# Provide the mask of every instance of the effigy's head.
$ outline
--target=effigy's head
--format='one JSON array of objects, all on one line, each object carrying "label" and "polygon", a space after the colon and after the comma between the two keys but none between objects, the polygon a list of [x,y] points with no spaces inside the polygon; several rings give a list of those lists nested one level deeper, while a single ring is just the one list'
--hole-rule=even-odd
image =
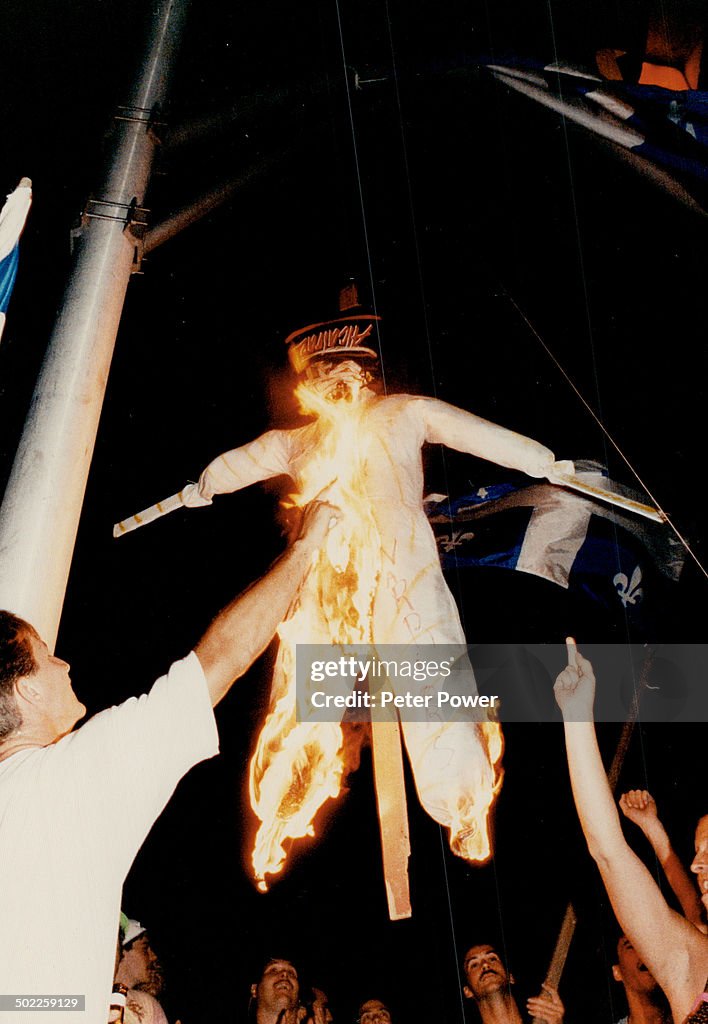
[{"label": "effigy's head", "polygon": [[305,397],[305,405],[307,396],[331,403],[355,403],[365,391],[369,391],[375,376],[372,368],[367,367],[352,359],[322,359],[314,362],[309,366],[298,388],[298,394]]},{"label": "effigy's head", "polygon": [[333,308],[330,317],[294,330],[285,339],[290,363],[297,376],[310,378],[326,375],[325,367],[340,361],[354,361],[364,367],[370,372],[376,368],[380,358],[380,335],[381,317],[363,306],[360,301],[356,284],[351,280],[340,291],[337,311]]},{"label": "effigy's head", "polygon": [[366,313],[357,313],[350,316],[341,316],[335,319],[307,325],[289,334],[285,340],[291,365],[297,374],[302,374],[319,361],[324,360],[353,359],[366,363],[376,363],[379,358],[379,329],[381,318],[377,315]]},{"label": "effigy's head", "polygon": [[285,339],[290,364],[298,378],[297,394],[303,410],[328,415],[332,405],[355,404],[360,397],[371,394],[379,374],[381,317],[360,304],[357,285],[352,280],[339,292],[338,311],[329,319],[311,323],[292,332]]}]

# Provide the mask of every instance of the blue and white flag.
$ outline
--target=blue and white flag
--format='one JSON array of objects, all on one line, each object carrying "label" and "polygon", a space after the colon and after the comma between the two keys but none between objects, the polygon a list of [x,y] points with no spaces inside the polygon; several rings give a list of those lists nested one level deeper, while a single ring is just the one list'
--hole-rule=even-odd
[{"label": "blue and white flag", "polygon": [[[455,500],[427,503],[427,512],[436,537],[443,568],[494,566],[538,575],[566,589],[579,592],[640,626],[644,601],[665,581],[678,580],[684,561],[684,549],[667,524],[656,524],[545,482],[528,485],[526,478],[515,483],[488,486]],[[576,467],[579,479],[630,495],[610,482],[597,465],[577,462]]]},{"label": "blue and white flag", "polygon": [[5,316],[17,274],[18,262],[19,239],[25,224],[32,200],[31,180],[23,178],[17,188],[9,195],[0,213],[0,339],[4,328]]},{"label": "blue and white flag", "polygon": [[610,144],[638,172],[697,212],[705,212],[706,197],[705,188],[708,181],[708,93],[689,89],[677,92],[655,86],[605,80],[593,71],[561,62],[546,64],[533,60],[517,58],[509,61],[482,61],[497,81],[539,105],[551,110]]}]

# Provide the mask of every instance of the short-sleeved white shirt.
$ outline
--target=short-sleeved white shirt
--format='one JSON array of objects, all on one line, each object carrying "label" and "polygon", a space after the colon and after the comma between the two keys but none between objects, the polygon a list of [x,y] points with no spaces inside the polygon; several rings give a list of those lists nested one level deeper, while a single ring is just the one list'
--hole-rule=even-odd
[{"label": "short-sleeved white shirt", "polygon": [[[86,1012],[53,1012],[50,1019],[58,1024],[105,1024],[108,1016],[123,881],[137,852],[182,777],[193,765],[218,753],[218,737],[205,676],[194,652],[156,681],[149,693],[98,714],[76,731],[51,746],[22,750],[0,763],[0,995],[86,995]],[[0,1013],[6,1022],[48,1021],[46,1012]]]}]

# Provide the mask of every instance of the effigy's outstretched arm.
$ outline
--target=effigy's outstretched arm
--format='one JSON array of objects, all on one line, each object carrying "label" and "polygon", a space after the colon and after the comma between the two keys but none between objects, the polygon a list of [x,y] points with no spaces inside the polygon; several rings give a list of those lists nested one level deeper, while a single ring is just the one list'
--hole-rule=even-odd
[{"label": "effigy's outstretched arm", "polygon": [[255,483],[281,475],[290,473],[288,458],[287,431],[273,430],[238,448],[222,453],[210,463],[201,474],[198,483],[188,484],[182,491],[182,503],[190,508],[211,504],[214,495],[236,491]]},{"label": "effigy's outstretched arm", "polygon": [[116,523],[113,528],[113,536],[118,538],[185,506],[194,508],[211,504],[214,495],[238,490],[257,482],[290,472],[288,461],[289,440],[290,432],[273,430],[239,448],[224,453],[211,462],[203,472],[198,483],[188,483],[182,490],[128,518]]},{"label": "effigy's outstretched arm", "polygon": [[431,443],[439,443],[459,451],[474,455],[508,468],[519,470],[533,477],[544,477],[553,482],[574,472],[573,462],[567,461],[556,462],[554,453],[539,442],[437,399],[422,398],[418,400],[425,427],[425,440]]}]

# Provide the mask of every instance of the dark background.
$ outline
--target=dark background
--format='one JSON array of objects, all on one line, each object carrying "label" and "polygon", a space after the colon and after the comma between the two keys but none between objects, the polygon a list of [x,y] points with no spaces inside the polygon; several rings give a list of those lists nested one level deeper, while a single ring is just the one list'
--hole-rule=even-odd
[{"label": "dark background", "polygon": [[[172,126],[224,113],[220,130],[197,144],[172,131],[147,198],[155,222],[205,189],[268,163],[229,204],[154,253],[130,284],[90,478],[57,649],[72,665],[77,692],[93,711],[145,689],[173,658],[187,652],[218,607],[264,570],[281,547],[274,491],[255,489],[219,500],[209,511],[181,512],[116,543],[111,524],[193,480],[214,455],[294,418],[281,339],[294,327],[326,317],[344,275],[357,274],[383,317],[383,363],[388,389],[433,394],[537,438],[563,458],[598,457],[622,483],[637,484],[518,312],[522,310],[702,560],[705,552],[703,504],[705,264],[703,222],[631,172],[578,130],[506,91],[472,66],[475,53],[589,60],[598,45],[630,45],[640,37],[647,13],[643,3],[516,2],[312,2],[305,4],[194,4],[171,100]],[[457,861],[410,789],[412,921],[387,921],[368,749],[337,805],[323,808],[315,839],[297,843],[284,874],[266,897],[255,892],[244,864],[254,821],[245,803],[246,762],[267,701],[268,657],[236,687],[218,711],[223,756],[192,771],[146,841],[126,885],[124,909],[147,924],[167,968],[167,1012],[187,1024],[244,1020],[254,958],[289,951],[330,994],[339,1021],[351,1019],[358,999],[388,999],[398,1021],[463,1021],[457,963],[473,941],[502,942],[524,996],[538,991],[567,899],[576,901],[580,924],[561,990],[570,1020],[610,1022],[625,1012],[609,973],[615,936],[598,878],[586,854],[571,803],[560,728],[547,724],[506,727],[505,784],[496,811],[496,857],[482,869]],[[69,266],[69,230],[98,182],[112,108],[126,94],[150,5],[127,1],[5,3],[0,53],[6,77],[0,101],[5,137],[0,186],[9,192],[22,174],[32,176],[36,196],[22,244],[20,272],[0,353],[0,474],[6,479]],[[490,568],[450,574],[470,641],[559,641],[570,629],[582,640],[627,639],[624,623],[540,580]],[[649,785],[684,858],[689,858],[692,824],[701,810],[704,726],[638,728],[622,779],[623,788]],[[706,579],[690,560],[668,603],[655,641],[698,641]],[[454,494],[501,478],[496,466],[433,450],[427,454],[428,489]],[[620,726],[604,726],[600,738],[610,757]],[[115,817],[131,812],[129,792]]]}]

